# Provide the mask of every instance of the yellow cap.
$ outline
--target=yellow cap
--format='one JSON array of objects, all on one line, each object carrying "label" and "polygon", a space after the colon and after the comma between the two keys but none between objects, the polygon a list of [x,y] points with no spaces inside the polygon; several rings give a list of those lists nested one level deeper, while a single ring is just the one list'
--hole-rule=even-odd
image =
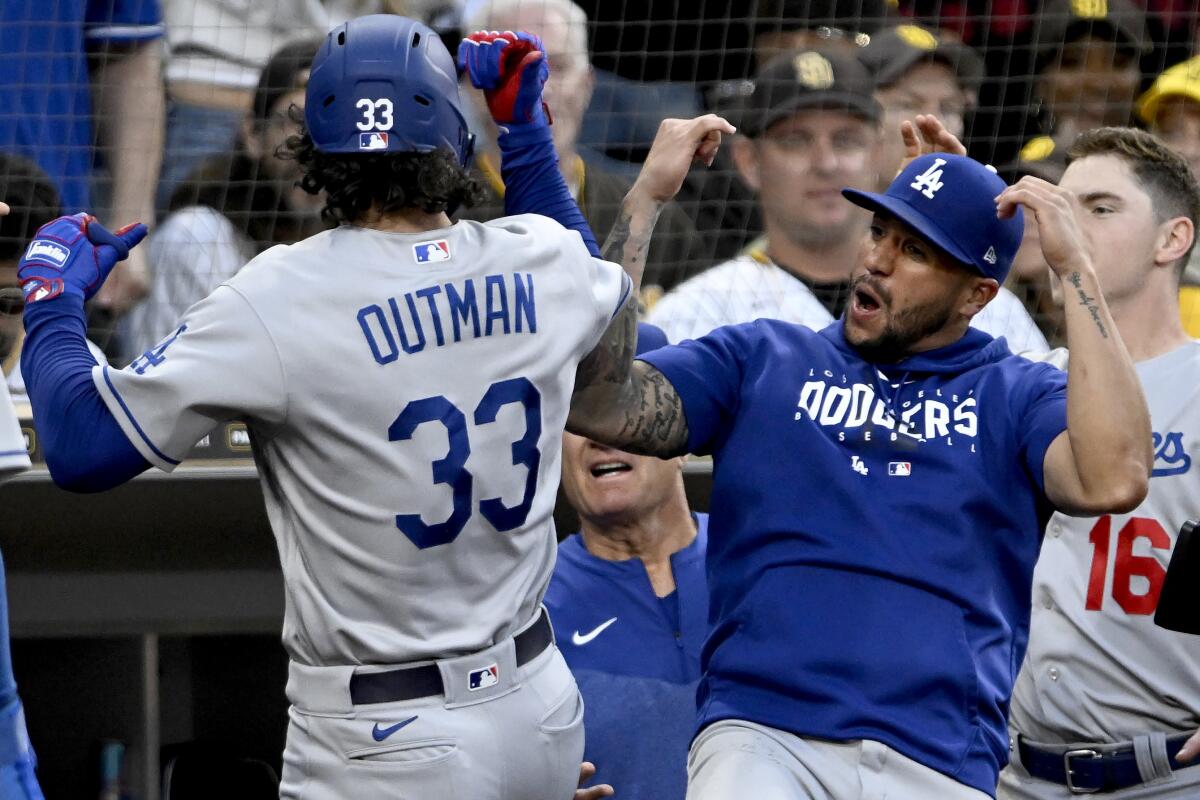
[{"label": "yellow cap", "polygon": [[1141,95],[1136,104],[1136,112],[1144,122],[1151,124],[1155,121],[1161,103],[1165,98],[1177,96],[1187,98],[1200,103],[1200,55],[1184,61],[1162,72],[1149,89]]},{"label": "yellow cap", "polygon": [[1054,140],[1048,136],[1039,136],[1028,141],[1020,150],[1019,157],[1021,160],[1033,162],[1041,161],[1053,154],[1055,147]]}]

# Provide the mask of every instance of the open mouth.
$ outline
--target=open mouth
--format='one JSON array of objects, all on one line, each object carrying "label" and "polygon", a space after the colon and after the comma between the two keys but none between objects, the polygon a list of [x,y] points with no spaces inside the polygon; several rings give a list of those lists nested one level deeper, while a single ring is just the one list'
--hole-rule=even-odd
[{"label": "open mouth", "polygon": [[604,462],[593,465],[590,470],[592,476],[599,479],[612,476],[631,471],[633,466],[623,462],[614,461],[610,462]]},{"label": "open mouth", "polygon": [[864,313],[871,313],[881,308],[881,303],[877,295],[867,287],[863,286],[855,287],[853,295],[854,303],[858,310]]}]

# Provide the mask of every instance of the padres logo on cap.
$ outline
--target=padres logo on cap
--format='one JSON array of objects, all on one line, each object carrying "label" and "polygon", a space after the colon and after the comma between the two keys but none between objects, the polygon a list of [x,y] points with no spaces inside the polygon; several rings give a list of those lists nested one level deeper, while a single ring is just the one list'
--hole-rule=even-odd
[{"label": "padres logo on cap", "polygon": [[1078,17],[1086,19],[1105,19],[1108,15],[1108,7],[1107,0],[1071,0],[1070,4],[1073,13]]},{"label": "padres logo on cap", "polygon": [[895,28],[895,32],[904,42],[915,49],[930,51],[936,50],[938,43],[937,37],[929,31],[913,25],[900,25]]},{"label": "padres logo on cap", "polygon": [[832,86],[835,81],[833,67],[829,60],[819,53],[811,51],[807,51],[797,55],[792,62],[796,73],[796,80],[802,85],[813,90],[825,90]]}]

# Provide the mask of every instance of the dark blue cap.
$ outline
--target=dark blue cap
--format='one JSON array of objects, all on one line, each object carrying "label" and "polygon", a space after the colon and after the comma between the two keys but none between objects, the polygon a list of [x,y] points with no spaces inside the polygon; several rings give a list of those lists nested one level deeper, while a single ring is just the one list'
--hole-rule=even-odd
[{"label": "dark blue cap", "polygon": [[943,153],[932,153],[917,158],[896,177],[883,194],[844,189],[842,194],[856,205],[897,218],[916,231],[921,237],[953,259],[979,274],[1003,283],[1022,240],[1024,229],[1023,213],[1019,207],[1011,218],[997,218],[995,198],[1006,188],[1005,182],[990,168],[968,157]]},{"label": "dark blue cap", "polygon": [[638,336],[635,356],[639,356],[670,344],[668,338],[663,330],[657,326],[643,322],[638,322]]}]

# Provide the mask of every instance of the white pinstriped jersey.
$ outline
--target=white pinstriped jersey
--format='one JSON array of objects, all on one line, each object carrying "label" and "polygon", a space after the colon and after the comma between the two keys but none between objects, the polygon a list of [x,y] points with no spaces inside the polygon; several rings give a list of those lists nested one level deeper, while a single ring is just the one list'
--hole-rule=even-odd
[{"label": "white pinstriped jersey", "polygon": [[559,479],[561,441],[577,364],[591,350],[631,288],[619,266],[590,257],[578,234],[545,217],[526,215],[414,234],[387,233],[346,226],[262,254],[186,314],[178,330],[123,371],[96,368],[94,380],[130,440],[150,462],[169,471],[219,421],[246,419],[286,582],[285,645],[294,661],[316,665],[401,663],[476,652],[504,638],[535,613],[552,570],[556,545],[552,514]]},{"label": "white pinstriped jersey", "polygon": [[[710,268],[667,293],[650,311],[646,320],[661,327],[673,343],[703,336],[719,326],[750,322],[760,318],[776,319],[819,330],[832,323],[835,319],[804,283],[773,263],[760,251],[755,250]],[[1046,340],[1017,297],[1003,286],[995,299],[971,321],[973,326],[997,338],[1005,337],[1013,353],[1044,353],[1049,349]]]},{"label": "white pinstriped jersey", "polygon": [[1016,730],[1035,741],[1054,743],[1126,741],[1138,734],[1155,731],[1182,733],[1200,728],[1200,637],[1163,630],[1152,621],[1172,547],[1182,523],[1200,513],[1200,457],[1200,342],[1191,342],[1173,351],[1135,365],[1150,407],[1156,460],[1147,498],[1132,514],[1077,519],[1056,513],[1050,520],[1034,575],[1031,631],[1027,655],[1014,691],[1009,721]]}]

